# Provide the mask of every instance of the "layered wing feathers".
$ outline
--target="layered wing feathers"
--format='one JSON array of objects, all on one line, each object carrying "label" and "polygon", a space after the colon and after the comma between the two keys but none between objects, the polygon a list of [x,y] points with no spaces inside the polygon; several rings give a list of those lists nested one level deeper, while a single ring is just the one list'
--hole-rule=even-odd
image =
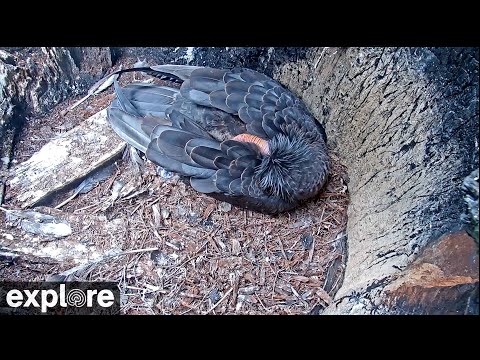
[{"label": "layered wing feathers", "polygon": [[255,168],[261,163],[262,155],[254,144],[230,140],[236,135],[247,133],[269,140],[280,133],[288,135],[301,127],[303,133],[314,138],[325,137],[324,130],[309,113],[303,104],[289,91],[282,87],[279,83],[256,71],[240,68],[225,70],[191,66],[162,65],[137,69],[161,78],[167,78],[183,83],[179,89],[151,84],[131,84],[121,88],[115,80],[116,98],[108,109],[108,117],[116,133],[130,144],[145,153],[148,159],[170,171],[189,177],[192,187],[196,190],[247,208],[271,213],[286,210],[296,205],[277,198],[273,198],[260,191],[255,177]]}]

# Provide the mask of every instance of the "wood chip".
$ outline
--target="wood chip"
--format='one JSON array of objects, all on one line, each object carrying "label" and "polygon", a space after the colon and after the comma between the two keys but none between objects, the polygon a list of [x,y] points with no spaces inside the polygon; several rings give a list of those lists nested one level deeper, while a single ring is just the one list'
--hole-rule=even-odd
[{"label": "wood chip", "polygon": [[266,278],[266,268],[262,266],[260,270],[259,283],[260,286],[263,286],[265,284]]},{"label": "wood chip", "polygon": [[210,203],[205,209],[205,210],[202,216],[203,220],[209,219],[208,218],[215,209],[216,208],[216,204],[214,203]]},{"label": "wood chip", "polygon": [[242,257],[238,256],[230,256],[230,257],[218,259],[218,266],[221,267],[226,267],[230,268],[241,267],[243,263],[243,261]]},{"label": "wood chip", "polygon": [[155,227],[160,227],[162,224],[162,217],[160,213],[160,209],[158,205],[159,204],[155,204],[151,206],[153,213]]},{"label": "wood chip", "polygon": [[255,291],[257,291],[261,288],[258,286],[249,286],[247,287],[243,287],[238,289],[238,293],[242,295],[251,295],[255,293]]},{"label": "wood chip", "polygon": [[247,281],[251,283],[255,283],[256,281],[254,277],[250,272],[246,272],[245,274],[244,272],[243,278]]},{"label": "wood chip", "polygon": [[240,242],[236,239],[232,239],[232,254],[235,255],[239,255],[241,252],[241,247]]},{"label": "wood chip", "polygon": [[229,203],[225,202],[221,202],[218,204],[218,208],[220,212],[227,212],[231,211],[232,207],[233,206]]},{"label": "wood chip", "polygon": [[316,293],[319,297],[321,299],[327,303],[328,305],[332,303],[332,301],[333,301],[331,297],[324,289],[320,288],[318,289],[317,289]]}]

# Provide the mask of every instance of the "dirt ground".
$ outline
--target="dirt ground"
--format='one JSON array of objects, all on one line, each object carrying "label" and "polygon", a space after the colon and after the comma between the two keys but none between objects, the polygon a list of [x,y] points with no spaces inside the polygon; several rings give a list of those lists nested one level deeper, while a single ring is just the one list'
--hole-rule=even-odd
[{"label": "dirt ground", "polygon": [[[345,243],[346,210],[348,203],[347,177],[346,170],[331,152],[333,166],[328,183],[321,194],[298,209],[276,216],[269,216],[233,207],[196,192],[177,175],[159,171],[152,163],[146,161],[144,169],[137,169],[127,155],[115,163],[111,175],[88,193],[80,194],[57,210],[52,208],[72,194],[65,194],[49,207],[40,208],[42,212],[64,216],[72,225],[73,233],[65,240],[40,239],[29,235],[0,216],[0,237],[3,248],[20,249],[22,241],[54,251],[68,253],[69,249],[94,250],[96,256],[68,278],[92,281],[116,281],[121,291],[121,314],[319,314],[330,302],[342,280],[346,252]],[[52,138],[72,128],[107,106],[113,98],[112,88],[89,99],[65,116],[65,110],[82,97],[75,97],[59,105],[47,116],[30,120],[16,143],[12,166],[26,160]],[[0,280],[43,280],[80,265],[74,256],[64,256],[61,261],[54,257],[23,254],[13,262],[0,258]],[[7,188],[3,208],[18,209],[19,205]],[[133,73],[121,76],[121,85],[133,81]],[[119,188],[131,188],[124,196],[112,196]],[[131,66],[137,59],[123,59],[123,67]],[[143,75],[135,74],[136,79],[144,79]]]}]

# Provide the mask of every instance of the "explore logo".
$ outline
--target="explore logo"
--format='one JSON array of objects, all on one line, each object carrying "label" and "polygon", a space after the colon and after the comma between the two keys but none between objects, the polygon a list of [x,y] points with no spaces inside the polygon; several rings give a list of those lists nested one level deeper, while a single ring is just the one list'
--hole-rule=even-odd
[{"label": "explore logo", "polygon": [[19,314],[119,314],[119,291],[116,283],[104,282],[68,282],[64,283],[50,282],[0,282],[0,313]]}]

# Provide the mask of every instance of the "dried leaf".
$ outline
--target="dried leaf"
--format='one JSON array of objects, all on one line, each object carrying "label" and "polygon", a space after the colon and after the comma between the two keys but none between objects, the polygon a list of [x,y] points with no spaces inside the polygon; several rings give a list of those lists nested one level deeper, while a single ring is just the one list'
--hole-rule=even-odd
[{"label": "dried leaf", "polygon": [[206,208],[202,216],[203,220],[209,219],[208,218],[214,210],[216,206],[215,203],[210,203]]},{"label": "dried leaf", "polygon": [[321,299],[327,303],[328,305],[332,303],[333,300],[332,299],[328,293],[323,289],[322,288],[318,288],[316,292],[316,293],[320,298]]}]

